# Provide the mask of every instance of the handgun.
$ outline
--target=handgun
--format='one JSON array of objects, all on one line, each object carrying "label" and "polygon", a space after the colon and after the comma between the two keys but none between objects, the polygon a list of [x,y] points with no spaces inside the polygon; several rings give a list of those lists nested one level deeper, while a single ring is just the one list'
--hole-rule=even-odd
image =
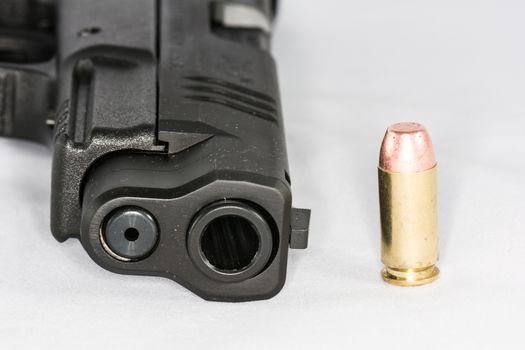
[{"label": "handgun", "polygon": [[275,63],[270,52],[271,36],[278,3],[270,0],[1,0],[0,5],[0,135],[28,140],[49,145],[53,152],[51,195],[51,231],[58,242],[77,237],[91,258],[102,267],[115,273],[165,277],[173,280],[205,299],[219,301],[245,301],[271,298],[281,290],[285,281],[289,248],[302,249],[307,247],[310,210],[293,208],[283,121]]}]

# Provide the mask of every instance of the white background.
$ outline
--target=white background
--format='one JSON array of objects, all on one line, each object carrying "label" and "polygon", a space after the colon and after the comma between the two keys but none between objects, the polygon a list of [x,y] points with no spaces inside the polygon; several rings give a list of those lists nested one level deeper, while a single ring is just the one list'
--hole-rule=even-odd
[{"label": "white background", "polygon": [[[277,349],[402,348],[433,349],[523,349],[525,345],[525,53],[525,2],[521,0],[360,0],[284,0],[275,34],[274,51],[278,62],[286,124],[295,206],[313,208],[309,249],[290,253],[287,283],[281,293],[269,301],[233,304],[205,302],[170,280],[147,277],[122,276],[105,271],[91,261],[76,239],[58,244],[49,233],[50,153],[39,145],[0,139],[0,349],[74,348],[79,349]],[[439,167],[441,255],[441,278],[433,285],[410,289],[389,286],[380,281],[379,231],[376,174],[378,150],[385,128],[395,121],[414,120],[426,125],[434,141]]]}]

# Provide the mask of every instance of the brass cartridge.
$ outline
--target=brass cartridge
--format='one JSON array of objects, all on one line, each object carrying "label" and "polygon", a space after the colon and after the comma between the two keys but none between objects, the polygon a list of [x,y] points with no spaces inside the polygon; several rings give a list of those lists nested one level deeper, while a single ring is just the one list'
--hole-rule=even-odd
[{"label": "brass cartridge", "polygon": [[433,150],[429,135],[422,125],[415,123],[398,123],[388,128],[381,148],[378,172],[381,225],[381,253],[382,261],[385,266],[382,272],[383,279],[388,283],[400,286],[417,286],[427,284],[438,278],[439,270],[436,265],[438,258],[437,193],[436,178],[437,167]]}]

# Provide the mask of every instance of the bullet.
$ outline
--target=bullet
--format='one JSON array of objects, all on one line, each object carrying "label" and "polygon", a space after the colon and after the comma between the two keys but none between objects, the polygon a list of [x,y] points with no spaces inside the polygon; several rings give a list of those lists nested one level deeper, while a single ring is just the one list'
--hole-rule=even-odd
[{"label": "bullet", "polygon": [[409,122],[393,124],[387,129],[381,146],[378,170],[381,225],[381,253],[383,265],[382,278],[390,284],[401,286],[417,286],[430,283],[437,279],[439,270],[436,264],[438,260],[437,199],[436,171],[437,165],[430,136],[421,124]]}]

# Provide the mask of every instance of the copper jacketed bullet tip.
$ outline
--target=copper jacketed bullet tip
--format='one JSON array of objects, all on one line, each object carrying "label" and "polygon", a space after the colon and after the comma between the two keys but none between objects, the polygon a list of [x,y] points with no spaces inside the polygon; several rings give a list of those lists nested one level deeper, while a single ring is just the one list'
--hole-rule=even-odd
[{"label": "copper jacketed bullet tip", "polygon": [[437,210],[436,191],[436,161],[431,140],[425,128],[421,124],[404,122],[392,125],[387,130],[381,146],[378,170],[381,219],[382,261],[385,267],[382,273],[383,279],[389,283],[402,286],[414,286],[426,284],[436,280],[440,270],[436,267],[438,256]]},{"label": "copper jacketed bullet tip", "polygon": [[436,161],[432,144],[429,134],[421,124],[409,122],[404,122],[395,124],[389,127],[386,132],[383,140],[380,153],[379,166],[383,170],[396,173],[410,173],[419,172],[431,169],[436,165]]}]

